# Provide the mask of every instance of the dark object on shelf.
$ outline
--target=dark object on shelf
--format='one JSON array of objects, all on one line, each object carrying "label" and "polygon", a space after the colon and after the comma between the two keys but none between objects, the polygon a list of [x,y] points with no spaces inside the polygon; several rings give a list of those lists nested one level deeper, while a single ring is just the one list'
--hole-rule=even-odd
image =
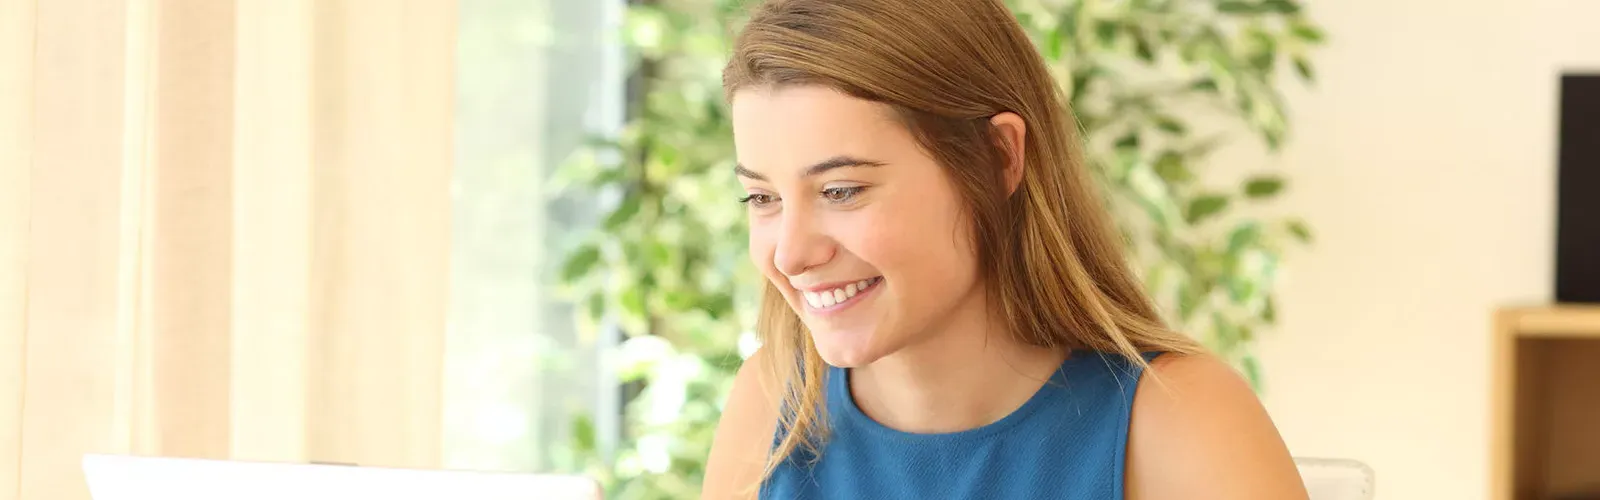
[{"label": "dark object on shelf", "polygon": [[1600,303],[1600,75],[1570,75],[1563,75],[1561,83],[1558,176],[1557,244],[1556,252],[1556,301],[1566,303]]}]

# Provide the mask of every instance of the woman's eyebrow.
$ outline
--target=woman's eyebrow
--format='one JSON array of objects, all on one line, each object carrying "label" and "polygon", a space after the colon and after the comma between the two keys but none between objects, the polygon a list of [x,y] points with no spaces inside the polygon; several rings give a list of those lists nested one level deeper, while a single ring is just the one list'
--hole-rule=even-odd
[{"label": "woman's eyebrow", "polygon": [[841,155],[831,158],[808,167],[803,174],[804,177],[819,175],[830,170],[847,167],[875,167],[884,165],[884,163],[876,161],[862,159],[854,157]]},{"label": "woman's eyebrow", "polygon": [[[839,155],[809,166],[801,176],[806,177],[815,176],[837,168],[854,167],[875,167],[884,165],[883,162],[863,159],[845,155]],[[748,169],[741,164],[736,164],[735,171],[737,175],[755,180],[764,181],[768,180],[764,175]]]}]

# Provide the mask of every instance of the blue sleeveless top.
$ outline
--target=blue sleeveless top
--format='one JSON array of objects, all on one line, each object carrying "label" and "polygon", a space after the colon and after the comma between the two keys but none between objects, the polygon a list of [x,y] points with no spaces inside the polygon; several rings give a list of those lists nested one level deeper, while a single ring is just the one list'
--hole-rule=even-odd
[{"label": "blue sleeveless top", "polygon": [[[820,461],[801,448],[788,458],[761,487],[761,500],[864,499],[1123,499],[1125,452],[1131,405],[1142,369],[1119,354],[1075,350],[1050,380],[1016,411],[991,424],[970,430],[941,434],[912,434],[885,427],[864,414],[851,398],[847,369],[829,368],[826,403],[831,426],[830,439],[823,445]],[[1160,353],[1149,353],[1145,360],[1152,360]]]}]

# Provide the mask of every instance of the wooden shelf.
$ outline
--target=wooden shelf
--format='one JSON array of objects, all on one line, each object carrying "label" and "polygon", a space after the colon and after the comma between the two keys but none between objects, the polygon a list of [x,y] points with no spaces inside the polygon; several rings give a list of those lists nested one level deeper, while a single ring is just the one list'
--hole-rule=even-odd
[{"label": "wooden shelf", "polygon": [[1558,338],[1600,338],[1600,306],[1586,305],[1559,305],[1555,306],[1508,308],[1500,312],[1504,321],[1502,334],[1521,337]]},{"label": "wooden shelf", "polygon": [[1497,500],[1541,500],[1577,494],[1600,492],[1600,425],[1600,365],[1600,305],[1557,305],[1553,306],[1503,308],[1496,312],[1491,417],[1491,498]]}]

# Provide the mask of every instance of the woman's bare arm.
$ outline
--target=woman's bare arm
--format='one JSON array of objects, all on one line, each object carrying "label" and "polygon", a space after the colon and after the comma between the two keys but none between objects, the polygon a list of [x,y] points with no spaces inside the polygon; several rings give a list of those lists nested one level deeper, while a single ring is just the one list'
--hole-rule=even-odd
[{"label": "woman's bare arm", "polygon": [[1291,456],[1272,421],[1248,384],[1228,365],[1213,357],[1162,355],[1150,367],[1156,377],[1142,376],[1134,401],[1129,432],[1126,483],[1128,500],[1304,500],[1308,496]]}]

